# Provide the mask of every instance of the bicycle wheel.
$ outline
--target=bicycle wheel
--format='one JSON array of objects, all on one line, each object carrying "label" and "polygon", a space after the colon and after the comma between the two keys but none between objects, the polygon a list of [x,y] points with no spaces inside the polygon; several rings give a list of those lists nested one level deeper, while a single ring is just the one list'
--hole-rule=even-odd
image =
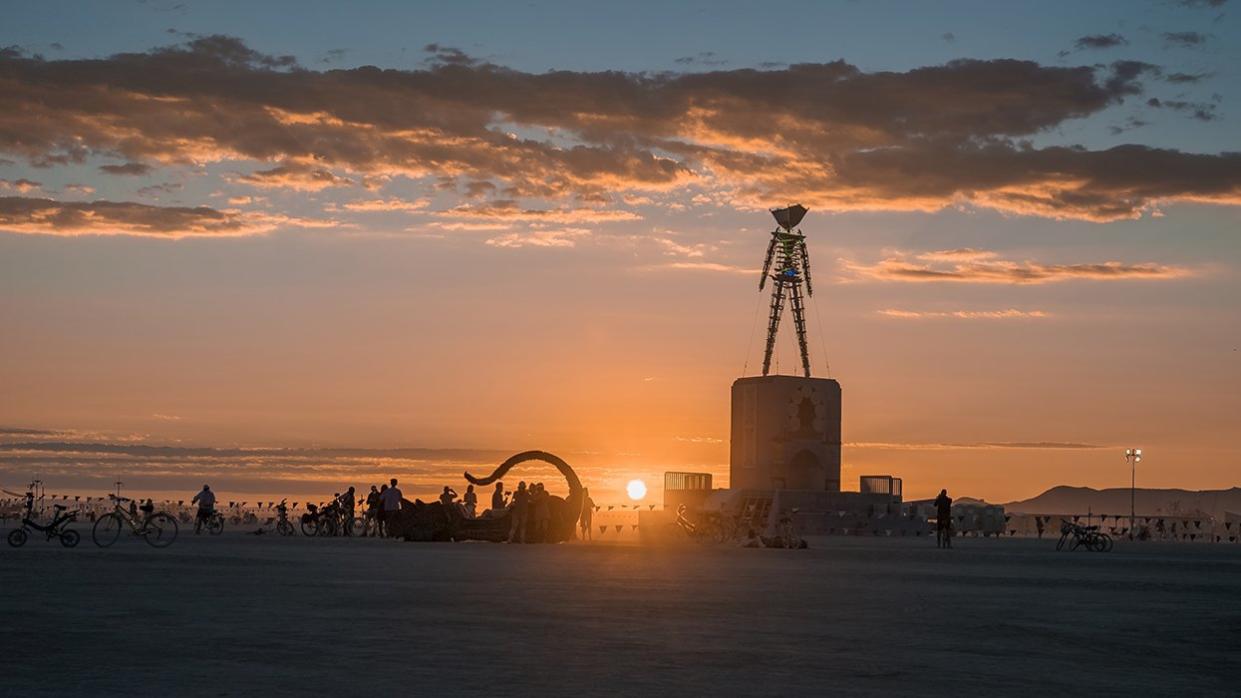
[{"label": "bicycle wheel", "polygon": [[13,547],[20,547],[24,545],[28,539],[28,535],[24,529],[15,529],[10,532],[7,538],[9,545]]},{"label": "bicycle wheel", "polygon": [[211,535],[218,535],[222,534],[224,527],[224,521],[222,517],[217,516],[209,520],[206,524],[207,532]]},{"label": "bicycle wheel", "polygon": [[318,533],[321,536],[333,537],[337,535],[337,528],[336,521],[331,518],[327,518],[320,521]]},{"label": "bicycle wheel", "polygon": [[284,536],[293,536],[295,531],[291,523],[287,521],[279,521],[276,528],[279,535]]},{"label": "bicycle wheel", "polygon": [[1062,551],[1066,543],[1069,534],[1062,534],[1062,535],[1057,543],[1056,548],[1057,551]]},{"label": "bicycle wheel", "polygon": [[143,527],[142,533],[147,543],[153,547],[162,548],[169,546],[175,541],[179,531],[175,518],[161,512],[152,515]]},{"label": "bicycle wheel", "polygon": [[62,545],[67,548],[73,548],[80,542],[80,534],[74,530],[65,530],[60,534],[59,539]]},{"label": "bicycle wheel", "polygon": [[95,523],[92,530],[92,537],[94,542],[98,547],[105,548],[114,544],[119,537],[122,529],[122,521],[119,515],[115,513],[109,513],[99,518]]},{"label": "bicycle wheel", "polygon": [[310,537],[318,536],[319,527],[317,521],[312,519],[304,519],[301,523],[301,528],[303,535]]},{"label": "bicycle wheel", "polygon": [[348,531],[349,535],[360,537],[364,536],[366,532],[366,522],[364,518],[356,517],[351,517],[348,524]]},{"label": "bicycle wheel", "polygon": [[1097,546],[1097,552],[1109,552],[1112,550],[1114,543],[1112,538],[1107,534],[1100,534]]}]

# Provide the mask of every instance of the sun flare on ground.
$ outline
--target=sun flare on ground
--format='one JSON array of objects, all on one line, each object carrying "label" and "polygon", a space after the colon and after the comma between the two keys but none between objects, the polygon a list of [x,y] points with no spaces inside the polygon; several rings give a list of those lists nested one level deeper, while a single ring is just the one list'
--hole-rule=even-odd
[{"label": "sun flare on ground", "polygon": [[635,479],[628,482],[626,486],[626,492],[631,500],[638,501],[644,499],[647,493],[647,487],[643,481],[639,479]]}]

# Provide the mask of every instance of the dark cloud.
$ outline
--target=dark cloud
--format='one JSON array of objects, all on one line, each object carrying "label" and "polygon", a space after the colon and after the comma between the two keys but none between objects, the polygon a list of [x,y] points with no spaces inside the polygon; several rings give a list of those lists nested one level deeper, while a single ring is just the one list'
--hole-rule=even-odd
[{"label": "dark cloud", "polygon": [[1074,46],[1076,50],[1095,50],[1113,48],[1119,46],[1123,46],[1129,43],[1124,36],[1116,33],[1104,34],[1082,36],[1075,41]]},{"label": "dark cloud", "polygon": [[145,175],[151,172],[151,166],[143,163],[133,162],[129,162],[119,165],[103,165],[98,168],[105,173],[117,175]]},{"label": "dark cloud", "polygon": [[1216,119],[1216,104],[1199,102],[1192,102],[1180,100],[1162,100],[1158,98],[1150,98],[1147,102],[1148,106],[1155,108],[1165,108],[1184,113],[1200,121],[1211,121]]},{"label": "dark cloud", "polygon": [[1134,216],[1156,201],[1176,198],[1236,202],[1241,166],[1234,155],[1200,155],[1132,146],[1100,152],[1068,147],[1034,148],[1025,141],[1076,118],[1089,117],[1143,92],[1142,80],[1159,74],[1155,65],[1127,60],[1100,67],[1052,67],[1019,60],[962,60],[900,72],[867,72],[842,61],[774,68],[650,74],[554,71],[535,75],[480,61],[455,48],[430,44],[431,62],[422,70],[384,70],[371,66],[322,72],[299,67],[292,58],[261,55],[234,38],[201,36],[176,46],[91,60],[44,60],[9,53],[0,58],[0,91],[21,108],[0,110],[0,151],[44,166],[106,156],[151,163],[256,162],[262,169],[233,178],[244,185],[312,190],[330,186],[364,186],[390,176],[431,177],[480,197],[522,198],[601,203],[629,193],[665,191],[690,184],[713,189],[744,206],[788,199],[835,209],[935,209],[964,202],[1019,213],[1104,220]]},{"label": "dark cloud", "polygon": [[436,43],[426,44],[423,50],[430,55],[427,61],[434,65],[476,66],[481,64],[481,62],[457,48],[445,46]]},{"label": "dark cloud", "polygon": [[1178,5],[1188,8],[1218,8],[1224,6],[1228,0],[1177,0]]},{"label": "dark cloud", "polygon": [[326,51],[320,62],[326,64],[338,63],[343,61],[348,51],[347,49],[339,48]]},{"label": "dark cloud", "polygon": [[681,65],[693,65],[718,66],[727,64],[727,61],[719,58],[715,52],[708,51],[706,52],[701,52],[695,55],[677,58],[674,62]]},{"label": "dark cloud", "polygon": [[946,32],[941,35],[942,40],[948,43],[955,43],[957,38],[953,32]]},{"label": "dark cloud", "polygon": [[179,183],[168,182],[165,183],[147,186],[137,189],[137,195],[144,197],[158,197],[167,194],[173,193],[182,189],[183,185]]},{"label": "dark cloud", "polygon": [[1163,77],[1168,82],[1176,84],[1195,84],[1201,81],[1212,77],[1213,73],[1208,72],[1204,73],[1197,73],[1193,74],[1180,72],[1172,72]]},{"label": "dark cloud", "polygon": [[126,202],[95,201],[91,202],[60,202],[43,198],[0,197],[0,231],[60,235],[128,235],[171,238],[194,236],[236,236],[256,234],[272,229],[277,221],[201,207],[162,207]]},{"label": "dark cloud", "polygon": [[1211,37],[1211,35],[1192,31],[1186,31],[1182,32],[1166,32],[1161,35],[1167,43],[1183,47],[1196,46],[1206,43]]}]

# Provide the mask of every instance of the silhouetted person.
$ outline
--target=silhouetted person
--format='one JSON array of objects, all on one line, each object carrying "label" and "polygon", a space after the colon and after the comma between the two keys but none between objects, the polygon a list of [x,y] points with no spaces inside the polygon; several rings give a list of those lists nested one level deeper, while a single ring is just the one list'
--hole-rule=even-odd
[{"label": "silhouetted person", "polygon": [[453,517],[451,512],[457,507],[454,503],[458,495],[450,486],[445,486],[439,498],[439,500],[443,507],[445,516],[451,521]]},{"label": "silhouetted person", "polygon": [[588,488],[583,488],[583,501],[582,510],[580,516],[580,524],[582,532],[582,540],[593,540],[593,515],[595,504],[589,494]]},{"label": "silhouetted person", "polygon": [[525,543],[526,531],[526,521],[529,505],[529,494],[525,482],[521,481],[512,498],[510,531],[508,539],[508,543]]},{"label": "silhouetted person", "polygon": [[1045,525],[1041,516],[1036,516],[1035,523],[1037,531],[1037,535],[1038,539],[1042,539],[1045,529]]},{"label": "silhouetted person", "polygon": [[389,486],[386,484],[382,484],[379,490],[379,504],[377,512],[377,521],[380,537],[386,536],[386,513],[384,509],[384,504],[387,496],[385,496]]},{"label": "silhouetted person", "polygon": [[366,507],[365,516],[369,519],[368,524],[365,528],[372,536],[379,535],[380,494],[376,486],[372,485],[365,501]]},{"label": "silhouetted person", "polygon": [[942,489],[934,502],[937,512],[937,547],[946,548],[951,548],[951,542],[952,532],[951,527],[952,517],[951,508],[953,499],[947,495],[946,489]]},{"label": "silhouetted person", "polygon": [[548,534],[550,522],[550,496],[542,483],[538,483],[534,494],[531,499],[532,511],[534,523],[534,542],[548,542]]},{"label": "silhouetted person", "polygon": [[214,493],[210,490],[209,485],[204,484],[203,489],[192,498],[191,504],[198,503],[198,510],[195,525],[195,534],[200,534],[202,526],[211,516],[214,512],[214,506],[216,499]]},{"label": "silhouetted person", "polygon": [[143,523],[149,520],[155,509],[152,498],[148,498],[138,509],[143,513]]},{"label": "silhouetted person", "polygon": [[463,497],[463,506],[466,517],[471,519],[476,518],[478,497],[473,484],[467,485],[467,490]]},{"label": "silhouetted person", "polygon": [[395,477],[390,480],[390,487],[381,493],[382,505],[383,513],[387,535],[391,535],[390,525],[396,520],[400,510],[403,496],[401,491],[398,487],[398,481]]},{"label": "silhouetted person", "polygon": [[496,482],[495,488],[492,496],[491,505],[493,516],[497,516],[506,508],[507,503],[503,487],[503,482]]}]

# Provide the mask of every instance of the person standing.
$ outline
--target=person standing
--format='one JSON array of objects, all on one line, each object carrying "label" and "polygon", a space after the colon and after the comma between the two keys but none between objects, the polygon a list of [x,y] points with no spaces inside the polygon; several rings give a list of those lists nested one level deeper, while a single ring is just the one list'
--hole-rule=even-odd
[{"label": "person standing", "polygon": [[398,480],[395,478],[391,478],[389,487],[381,493],[382,506],[385,531],[386,535],[392,536],[391,526],[396,521],[401,509],[403,496],[401,491],[398,487]]},{"label": "person standing", "polygon": [[379,527],[380,499],[379,492],[376,486],[372,485],[369,492],[366,497],[365,502],[366,505],[365,516],[367,520],[364,529],[364,533],[369,535],[374,536],[379,534]]},{"label": "person standing", "polygon": [[467,485],[467,490],[463,497],[463,501],[464,511],[467,518],[471,519],[476,518],[478,497],[473,484]]},{"label": "person standing", "polygon": [[580,523],[583,541],[589,540],[593,541],[593,534],[592,530],[593,514],[595,508],[595,504],[590,496],[588,488],[583,488],[583,501],[582,510],[580,516]]},{"label": "person standing", "polygon": [[951,507],[953,499],[948,496],[946,489],[942,489],[934,502],[937,513],[937,547],[944,548],[951,548],[952,527],[951,529],[952,517]]},{"label": "person standing", "polygon": [[521,481],[513,495],[510,510],[511,522],[508,543],[524,543],[526,536],[526,520],[528,511],[529,495],[525,482]]},{"label": "person standing", "polygon": [[533,509],[534,529],[534,542],[540,543],[549,542],[548,534],[550,521],[550,496],[542,483],[538,483],[531,497],[531,505]]},{"label": "person standing", "polygon": [[491,505],[492,516],[498,516],[508,505],[503,487],[503,482],[497,482],[492,496]]},{"label": "person standing", "polygon": [[195,535],[199,534],[204,523],[209,520],[214,512],[214,506],[216,499],[214,494],[210,489],[209,485],[204,484],[202,490],[192,498],[191,504],[198,503],[198,510],[195,525]]}]

